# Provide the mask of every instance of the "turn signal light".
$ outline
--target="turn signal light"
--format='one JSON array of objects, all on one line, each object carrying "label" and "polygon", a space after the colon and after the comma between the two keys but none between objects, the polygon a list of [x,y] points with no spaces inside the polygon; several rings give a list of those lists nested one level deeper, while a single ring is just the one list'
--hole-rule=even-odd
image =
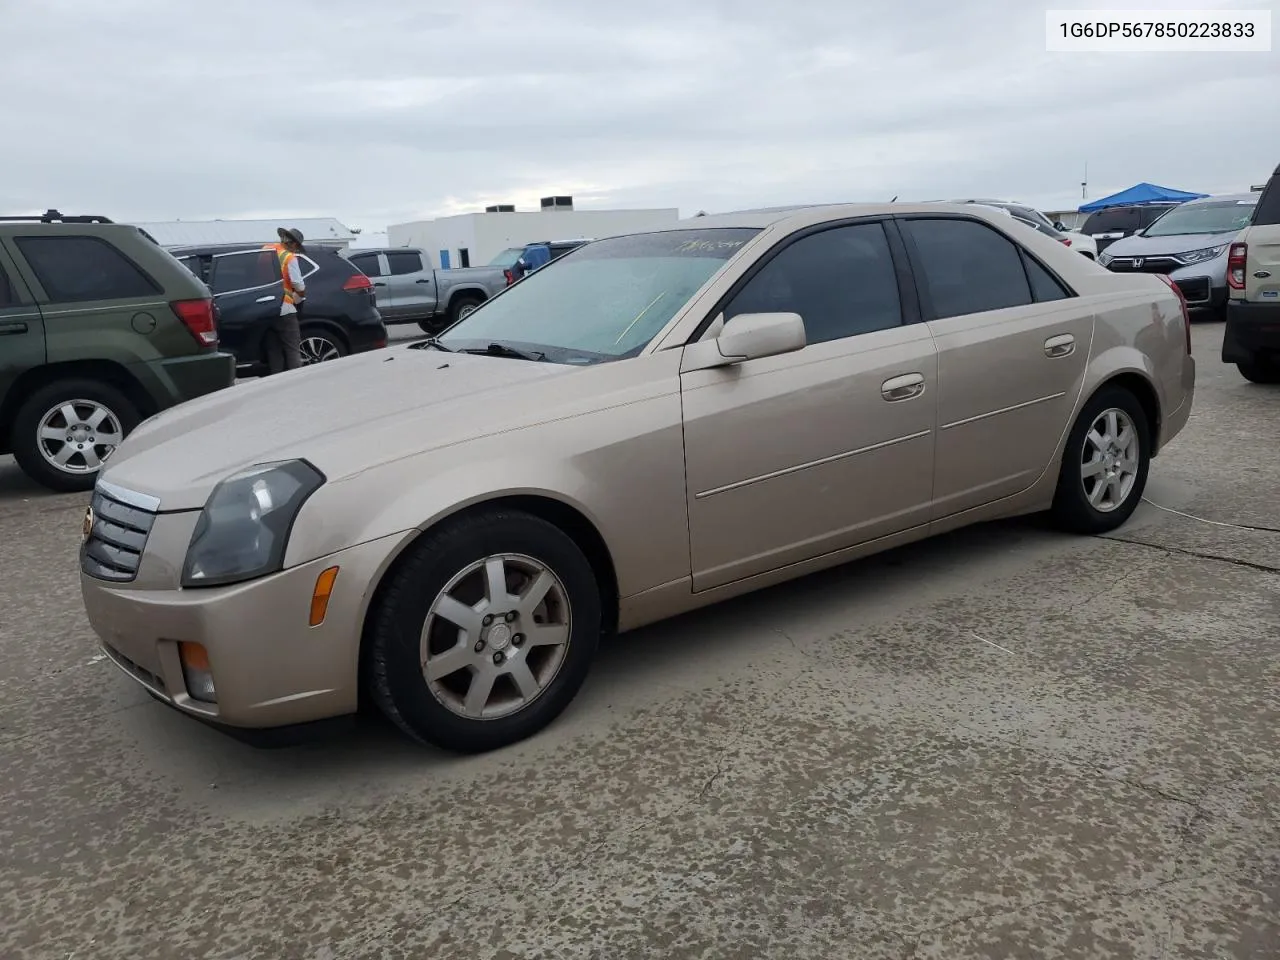
[{"label": "turn signal light", "polygon": [[207,650],[200,643],[180,642],[179,653],[184,679],[188,694],[195,700],[208,703],[216,703],[217,698]]},{"label": "turn signal light", "polygon": [[339,567],[335,566],[323,570],[317,578],[310,607],[310,626],[314,627],[322,624],[326,618],[328,605],[339,571]]}]

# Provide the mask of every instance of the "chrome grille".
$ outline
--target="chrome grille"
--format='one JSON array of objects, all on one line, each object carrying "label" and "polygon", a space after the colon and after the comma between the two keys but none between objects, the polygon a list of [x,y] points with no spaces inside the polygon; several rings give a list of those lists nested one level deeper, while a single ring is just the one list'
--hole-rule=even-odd
[{"label": "chrome grille", "polygon": [[109,494],[99,487],[92,496],[93,526],[81,549],[81,567],[86,574],[97,579],[114,582],[132,582],[136,577],[146,543],[157,513]]}]

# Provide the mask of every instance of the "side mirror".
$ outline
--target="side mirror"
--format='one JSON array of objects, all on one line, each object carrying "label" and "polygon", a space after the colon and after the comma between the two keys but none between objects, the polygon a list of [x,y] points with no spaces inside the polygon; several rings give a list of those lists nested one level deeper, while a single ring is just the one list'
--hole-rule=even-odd
[{"label": "side mirror", "polygon": [[802,318],[797,313],[759,313],[738,315],[726,322],[718,336],[693,345],[686,354],[685,371],[723,367],[751,360],[793,352],[805,348],[807,340]]}]

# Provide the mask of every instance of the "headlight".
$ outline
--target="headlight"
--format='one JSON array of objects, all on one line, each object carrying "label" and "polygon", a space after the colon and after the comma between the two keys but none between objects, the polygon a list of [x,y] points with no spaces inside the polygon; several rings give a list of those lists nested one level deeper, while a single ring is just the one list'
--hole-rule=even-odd
[{"label": "headlight", "polygon": [[1215,259],[1226,251],[1228,244],[1223,244],[1218,246],[1191,251],[1176,255],[1175,259],[1181,263],[1188,265]]},{"label": "headlight", "polygon": [[295,460],[257,465],[225,479],[214,488],[195,527],[183,567],[182,582],[183,587],[217,586],[244,581],[281,570],[291,526],[302,505],[326,480],[321,473],[305,461]]},{"label": "headlight", "polygon": [[1099,265],[1105,266],[1111,262],[1113,258],[1113,255],[1105,252],[1100,252],[1097,256],[1097,261]]}]

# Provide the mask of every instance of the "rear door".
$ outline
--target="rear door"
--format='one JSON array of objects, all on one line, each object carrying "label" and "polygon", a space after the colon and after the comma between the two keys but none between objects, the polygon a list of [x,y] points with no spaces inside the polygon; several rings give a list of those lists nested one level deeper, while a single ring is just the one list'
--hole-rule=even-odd
[{"label": "rear door", "polygon": [[[150,360],[171,354],[166,340],[152,342],[150,336],[173,311],[164,297],[162,286],[120,249],[102,236],[78,232],[72,225],[44,225],[39,234],[15,236],[5,244],[15,267],[39,305],[44,324],[44,346],[47,362],[52,363],[91,356],[126,363]],[[189,350],[199,349],[193,339]]]},{"label": "rear door", "polygon": [[1280,169],[1269,181],[1257,203],[1251,224],[1243,238],[1248,244],[1245,274],[1244,298],[1249,301],[1280,304]]},{"label": "rear door", "polygon": [[41,314],[4,250],[0,248],[0,406],[2,406],[18,377],[28,370],[44,364],[46,359],[45,335]]},{"label": "rear door", "polygon": [[407,249],[386,252],[385,256],[388,272],[387,280],[393,307],[392,319],[413,320],[430,317],[435,311],[437,296],[433,272],[424,262],[420,251]]},{"label": "rear door", "polygon": [[283,289],[278,258],[273,249],[254,249],[216,254],[211,259],[208,284],[213,294],[218,313],[219,333],[222,347],[235,355],[239,366],[254,365],[265,361],[263,338],[281,312]]},{"label": "rear door", "polygon": [[901,225],[913,267],[922,310],[938,349],[938,424],[934,489],[936,520],[1025,490],[1043,473],[1066,427],[1083,384],[1093,331],[1093,314],[1077,309],[1074,295],[1047,267],[1002,232],[985,223],[967,218],[912,215],[902,218]]}]

